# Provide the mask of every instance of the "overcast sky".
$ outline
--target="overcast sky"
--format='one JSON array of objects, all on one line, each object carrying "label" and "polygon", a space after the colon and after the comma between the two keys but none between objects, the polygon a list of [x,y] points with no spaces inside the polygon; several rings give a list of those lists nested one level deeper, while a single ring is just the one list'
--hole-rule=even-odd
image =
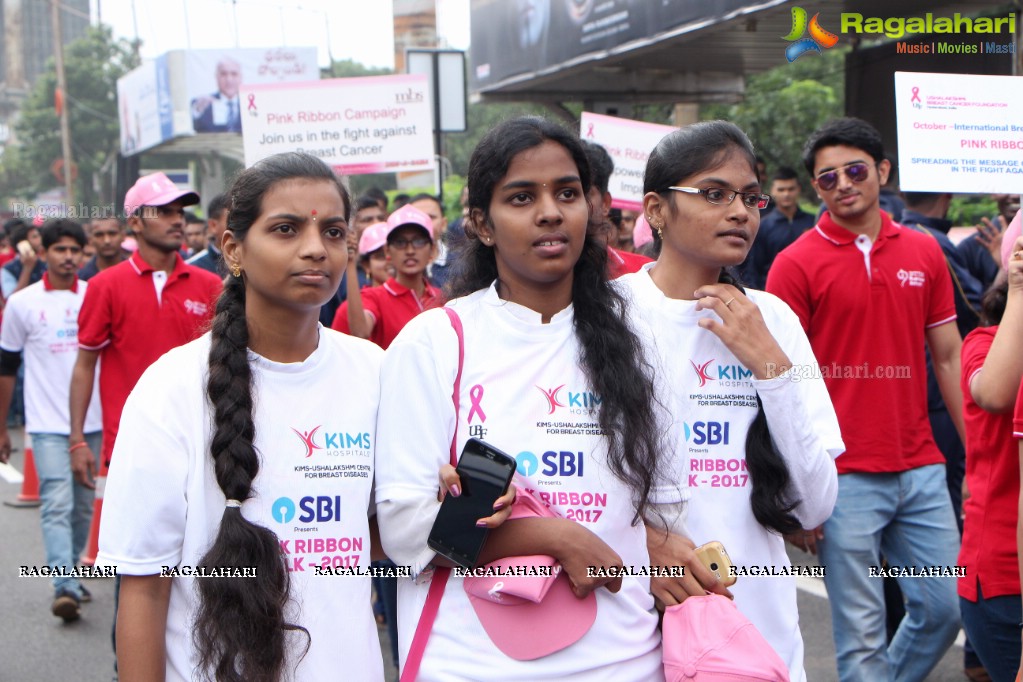
[{"label": "overcast sky", "polygon": [[[329,26],[330,46],[335,60],[352,59],[370,66],[393,66],[393,35],[392,2],[386,0],[239,0],[91,0],[93,18],[100,11],[103,23],[112,25],[116,36],[132,39],[137,35],[142,40],[142,58],[151,59],[173,49],[243,47],[317,46],[320,66],[329,65],[327,43]],[[468,46],[469,24],[468,0],[437,0],[438,32],[447,39],[451,48],[464,49]]]}]

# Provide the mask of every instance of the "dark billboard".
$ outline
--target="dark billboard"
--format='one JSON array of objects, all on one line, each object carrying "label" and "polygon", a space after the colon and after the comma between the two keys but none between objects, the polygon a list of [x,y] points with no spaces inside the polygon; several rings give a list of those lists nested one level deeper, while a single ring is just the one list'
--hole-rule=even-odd
[{"label": "dark billboard", "polygon": [[692,24],[712,23],[756,4],[739,0],[470,0],[471,25],[470,68],[471,87],[475,91],[484,90],[516,76],[556,71],[635,41],[639,47],[648,43],[648,38]]}]

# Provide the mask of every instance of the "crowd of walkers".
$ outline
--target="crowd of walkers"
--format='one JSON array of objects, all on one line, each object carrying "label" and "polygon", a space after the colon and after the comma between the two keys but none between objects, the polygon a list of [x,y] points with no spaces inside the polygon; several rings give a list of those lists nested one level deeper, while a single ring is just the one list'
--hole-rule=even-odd
[{"label": "crowd of walkers", "polygon": [[[1023,438],[1023,257],[1018,196],[997,196],[998,213],[958,246],[949,238],[949,194],[891,192],[892,165],[879,132],[859,118],[831,120],[809,135],[803,151],[805,174],[783,167],[766,176],[751,140],[732,122],[708,121],[677,129],[649,150],[641,212],[618,209],[608,187],[614,164],[605,150],[540,117],[503,121],[484,136],[470,160],[461,213],[450,224],[438,196],[354,196],[323,161],[300,152],[272,156],[238,173],[227,191],[206,201],[157,172],[139,179],[124,197],[124,214],[90,221],[10,219],[0,253],[4,313],[0,325],[0,462],[11,456],[10,427],[24,420],[39,474],[46,566],[75,567],[89,533],[97,477],[106,476],[97,565],[117,566],[115,645],[122,680],[383,680],[376,624],[387,623],[394,661],[410,680],[659,680],[675,669],[798,682],[807,679],[796,599],[797,579],[785,542],[817,555],[830,602],[839,679],[923,681],[964,627],[966,674],[973,680],[1013,681],[1020,666],[1019,438]],[[528,605],[505,584],[461,575],[427,543],[443,498],[470,493],[452,461],[474,437],[516,458],[514,483],[476,525],[490,529],[476,566],[540,563],[559,567]],[[54,577],[51,611],[66,622],[78,619],[90,594],[69,569]],[[760,648],[730,637],[720,620],[678,622],[699,607],[748,625]],[[713,642],[681,662],[668,634]],[[717,542],[733,570],[704,561],[703,545]],[[384,577],[335,576],[333,570],[372,566]],[[819,210],[801,190],[800,176],[809,178]]]}]

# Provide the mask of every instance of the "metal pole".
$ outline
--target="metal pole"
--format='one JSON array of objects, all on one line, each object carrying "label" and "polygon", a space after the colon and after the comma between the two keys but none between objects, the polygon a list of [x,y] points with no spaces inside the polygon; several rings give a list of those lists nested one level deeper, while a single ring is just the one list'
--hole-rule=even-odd
[{"label": "metal pole", "polygon": [[432,55],[432,92],[434,108],[435,128],[435,146],[437,158],[438,196],[442,209],[443,207],[443,166],[441,160],[443,155],[442,142],[443,144],[442,136],[440,91],[439,76],[439,54],[435,51]]},{"label": "metal pole", "polygon": [[60,10],[56,0],[51,0],[51,14],[57,84],[62,100],[60,116],[60,126],[62,146],[64,184],[66,195],[66,202],[71,205],[74,201],[73,164],[69,123],[69,100],[67,96],[65,72],[64,67]]}]

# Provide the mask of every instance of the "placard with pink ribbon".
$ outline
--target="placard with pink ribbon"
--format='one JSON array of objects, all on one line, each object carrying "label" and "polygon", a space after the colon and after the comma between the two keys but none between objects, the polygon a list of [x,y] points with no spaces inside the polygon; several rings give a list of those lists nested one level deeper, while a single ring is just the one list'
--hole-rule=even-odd
[{"label": "placard with pink ribbon", "polygon": [[934,73],[895,72],[895,84],[899,161],[899,180],[901,189],[908,191],[1019,194],[1023,188],[1023,81],[1020,77]]},{"label": "placard with pink ribbon", "polygon": [[580,136],[584,141],[597,143],[604,147],[614,161],[615,169],[609,181],[609,191],[612,196],[612,207],[636,211],[642,211],[643,179],[647,158],[658,142],[666,135],[676,129],[674,127],[591,113],[583,112],[581,116]]},{"label": "placard with pink ribbon", "polygon": [[394,75],[247,86],[241,87],[245,163],[249,166],[273,154],[290,151],[303,151],[321,158],[337,172],[348,175],[428,169],[435,165],[430,113],[432,105],[426,75]]}]

